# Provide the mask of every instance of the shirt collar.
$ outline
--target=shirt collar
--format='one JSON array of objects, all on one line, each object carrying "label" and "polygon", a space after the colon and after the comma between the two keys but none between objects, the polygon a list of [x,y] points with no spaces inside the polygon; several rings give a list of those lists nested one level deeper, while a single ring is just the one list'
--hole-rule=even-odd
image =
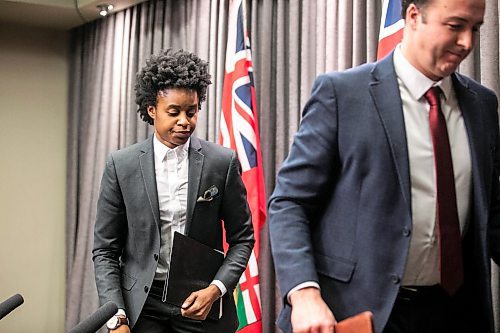
[{"label": "shirt collar", "polygon": [[398,44],[395,49],[393,58],[396,74],[397,76],[407,88],[409,92],[415,100],[420,100],[431,87],[440,87],[446,100],[452,97],[452,86],[451,77],[448,76],[437,82],[430,79],[413,66],[404,56],[401,50],[401,44]]},{"label": "shirt collar", "polygon": [[157,164],[162,162],[166,156],[169,151],[174,151],[177,158],[180,162],[185,156],[187,156],[190,143],[190,137],[185,144],[172,148],[167,147],[166,145],[159,141],[155,134],[153,134],[153,144],[155,160]]}]

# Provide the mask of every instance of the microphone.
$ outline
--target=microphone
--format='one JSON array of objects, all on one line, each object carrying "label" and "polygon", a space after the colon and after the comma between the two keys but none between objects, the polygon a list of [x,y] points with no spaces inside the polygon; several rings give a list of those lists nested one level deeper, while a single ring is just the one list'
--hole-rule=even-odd
[{"label": "microphone", "polygon": [[19,306],[25,302],[23,298],[20,294],[16,294],[11,297],[4,301],[4,302],[0,303],[0,320],[12,311]]},{"label": "microphone", "polygon": [[73,328],[67,333],[94,333],[102,327],[109,319],[115,315],[118,309],[116,304],[110,301],[102,306],[92,314]]}]

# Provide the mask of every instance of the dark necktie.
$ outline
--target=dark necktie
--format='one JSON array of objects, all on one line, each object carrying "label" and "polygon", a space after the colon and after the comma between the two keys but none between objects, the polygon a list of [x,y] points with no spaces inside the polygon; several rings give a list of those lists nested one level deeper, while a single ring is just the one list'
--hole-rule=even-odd
[{"label": "dark necktie", "polygon": [[440,95],[441,91],[439,87],[434,87],[425,92],[425,97],[430,105],[429,120],[434,151],[437,192],[437,218],[439,229],[440,257],[441,286],[452,296],[463,283],[463,265],[461,239],[457,207],[453,167],[448,134],[445,120],[440,108]]}]

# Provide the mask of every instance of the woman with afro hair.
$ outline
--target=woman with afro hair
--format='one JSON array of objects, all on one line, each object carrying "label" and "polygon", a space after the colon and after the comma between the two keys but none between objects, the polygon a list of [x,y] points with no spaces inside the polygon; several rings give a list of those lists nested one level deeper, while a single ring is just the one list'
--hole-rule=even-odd
[{"label": "woman with afro hair", "polygon": [[[167,50],[152,56],[138,73],[135,88],[139,117],[154,127],[154,134],[146,140],[110,154],[107,160],[100,188],[94,234],[93,258],[97,288],[101,305],[112,300],[119,308],[116,315],[107,322],[110,332],[167,333],[208,332],[227,333],[236,331],[238,323],[232,292],[247,264],[254,242],[250,211],[247,204],[246,193],[241,177],[241,167],[233,151],[193,136],[201,103],[206,100],[207,87],[211,83],[207,63],[194,54],[182,50],[178,51]],[[225,258],[209,286],[191,292],[180,308],[165,301],[174,231],[222,252],[224,240],[229,245]],[[210,310],[219,298],[218,308]],[[207,317],[209,312],[217,315]]]}]

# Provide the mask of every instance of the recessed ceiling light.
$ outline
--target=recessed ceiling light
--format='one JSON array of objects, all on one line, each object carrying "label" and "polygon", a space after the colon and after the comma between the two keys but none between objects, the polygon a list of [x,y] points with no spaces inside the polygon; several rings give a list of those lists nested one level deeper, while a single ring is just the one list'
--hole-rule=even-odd
[{"label": "recessed ceiling light", "polygon": [[114,9],[113,5],[109,4],[101,4],[103,5],[98,5],[97,7],[99,10],[99,14],[104,17],[105,15],[106,17],[108,13]]}]

